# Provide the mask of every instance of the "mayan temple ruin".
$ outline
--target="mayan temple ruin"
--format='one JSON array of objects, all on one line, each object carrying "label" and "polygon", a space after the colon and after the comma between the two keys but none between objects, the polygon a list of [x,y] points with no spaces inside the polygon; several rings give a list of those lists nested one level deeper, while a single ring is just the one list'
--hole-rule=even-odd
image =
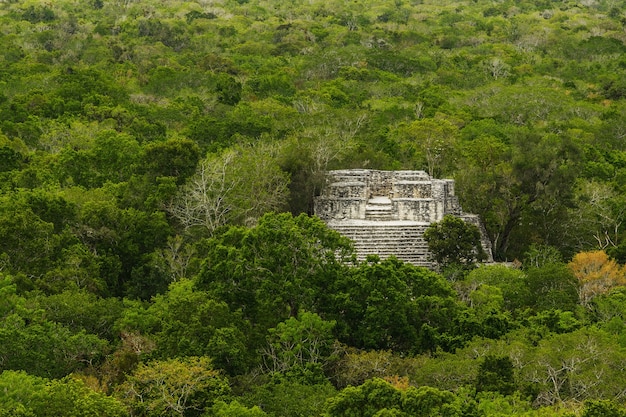
[{"label": "mayan temple ruin", "polygon": [[444,215],[452,214],[478,226],[483,236],[483,247],[488,255],[488,261],[492,261],[491,246],[478,215],[463,213],[454,191],[454,181],[449,179],[433,179],[425,171],[389,171],[354,169],[329,171],[326,175],[326,183],[321,195],[315,199],[315,214],[325,221],[329,227],[348,237],[354,241],[358,259],[363,260],[370,254],[376,254],[383,258],[393,255],[402,260],[420,266],[432,267],[426,242],[423,238],[423,233],[430,224],[442,220]]}]

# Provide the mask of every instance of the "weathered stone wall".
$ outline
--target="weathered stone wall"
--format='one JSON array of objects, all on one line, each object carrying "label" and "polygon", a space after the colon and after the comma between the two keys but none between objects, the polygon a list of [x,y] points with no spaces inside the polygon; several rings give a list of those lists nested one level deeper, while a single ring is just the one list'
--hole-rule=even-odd
[{"label": "weathered stone wall", "polygon": [[367,211],[368,202],[380,198],[389,199],[392,206],[392,211],[388,220],[407,220],[431,223],[441,220],[445,214],[460,214],[461,210],[457,198],[454,194],[454,180],[431,179],[424,171],[386,171],[364,170],[340,170],[338,171],[328,171],[326,179],[326,185],[322,194],[315,200],[315,213],[324,220],[358,219],[365,220]]},{"label": "weathered stone wall", "polygon": [[325,186],[321,195],[315,199],[314,212],[332,228],[354,240],[358,258],[363,259],[369,254],[377,254],[383,257],[394,255],[407,262],[426,266],[430,265],[427,246],[423,238],[423,231],[432,223],[439,221],[447,214],[457,215],[478,226],[483,234],[483,246],[491,259],[491,247],[478,216],[463,213],[454,192],[454,181],[449,179],[432,179],[425,171],[337,170],[327,172]]}]

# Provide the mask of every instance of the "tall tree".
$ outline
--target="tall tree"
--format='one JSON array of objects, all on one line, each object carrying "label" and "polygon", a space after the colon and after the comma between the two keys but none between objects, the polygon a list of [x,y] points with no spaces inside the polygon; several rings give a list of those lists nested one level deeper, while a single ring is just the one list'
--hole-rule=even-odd
[{"label": "tall tree", "polygon": [[372,258],[338,277],[330,284],[329,289],[324,295],[325,301],[318,307],[325,318],[337,321],[336,334],[339,340],[349,345],[363,349],[389,349],[397,352],[414,353],[438,349],[453,349],[465,336],[455,334],[455,322],[461,313],[462,307],[456,300],[454,293],[448,282],[441,276],[425,268],[416,267],[393,258],[382,260]]},{"label": "tall tree", "polygon": [[142,416],[160,415],[165,416],[188,416],[190,411],[201,412],[212,405],[216,400],[225,399],[230,392],[227,380],[217,371],[212,368],[211,360],[204,357],[189,357],[184,359],[174,359],[163,361],[154,361],[147,364],[142,364],[130,375],[125,383],[118,387],[116,396],[128,406],[133,415]]},{"label": "tall tree", "polygon": [[478,262],[485,260],[487,256],[481,244],[481,236],[480,231],[477,226],[467,222],[460,218],[452,215],[447,215],[439,222],[437,222],[428,227],[424,233],[424,239],[428,242],[428,247],[434,261],[436,261],[440,267],[444,268],[456,265],[467,268],[472,267]]},{"label": "tall tree", "polygon": [[571,270],[579,282],[579,296],[581,304],[588,307],[591,300],[596,296],[607,292],[617,286],[622,286],[626,285],[626,272],[623,267],[619,265],[613,260],[609,259],[608,255],[603,251],[593,251],[591,252],[583,252],[576,254],[572,260],[568,265]]},{"label": "tall tree", "polygon": [[278,324],[275,328],[269,329],[268,343],[263,353],[264,364],[267,371],[305,375],[308,371],[321,377],[321,371],[329,364],[334,340],[332,332],[335,322],[322,320],[317,314],[303,311],[296,317],[291,317],[285,321]]},{"label": "tall tree", "polygon": [[[444,173],[449,172],[449,167],[458,137],[458,128],[449,120],[443,117],[431,118],[419,119],[408,125],[403,133],[400,133],[400,144],[401,152],[411,161],[417,159],[423,161],[425,169],[431,177],[436,178],[440,177]],[[420,168],[411,165],[410,168]]]},{"label": "tall tree", "polygon": [[259,217],[267,212],[284,208],[286,203],[288,179],[286,174],[277,166],[273,145],[257,145],[255,146],[240,146],[217,155],[210,155],[200,163],[196,172],[189,180],[169,208],[170,213],[187,229],[200,228],[210,235],[219,227],[229,224],[254,224]]},{"label": "tall tree", "polygon": [[302,214],[296,217],[286,213],[280,214],[269,213],[260,218],[258,224],[252,228],[232,227],[209,241],[202,271],[197,278],[197,287],[207,290],[219,300],[226,301],[233,310],[242,310],[244,317],[259,326],[258,330],[263,332],[289,317],[296,317],[303,308],[312,311],[319,309],[329,285],[346,266],[342,263],[349,260],[352,253],[349,240],[330,229],[319,219]]}]

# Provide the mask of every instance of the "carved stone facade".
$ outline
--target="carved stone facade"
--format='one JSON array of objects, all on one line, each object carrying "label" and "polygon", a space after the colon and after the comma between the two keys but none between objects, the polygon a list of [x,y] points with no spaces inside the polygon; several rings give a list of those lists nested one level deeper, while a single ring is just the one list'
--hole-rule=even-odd
[{"label": "carved stone facade", "polygon": [[335,170],[327,173],[325,186],[322,194],[315,201],[314,213],[331,227],[354,241],[358,258],[364,260],[368,254],[376,254],[383,258],[393,255],[404,261],[423,266],[432,266],[423,233],[430,224],[442,220],[445,215],[452,214],[478,226],[483,236],[483,246],[491,261],[491,247],[478,216],[463,213],[457,198],[454,193],[454,181],[449,179],[433,179],[424,171]]}]

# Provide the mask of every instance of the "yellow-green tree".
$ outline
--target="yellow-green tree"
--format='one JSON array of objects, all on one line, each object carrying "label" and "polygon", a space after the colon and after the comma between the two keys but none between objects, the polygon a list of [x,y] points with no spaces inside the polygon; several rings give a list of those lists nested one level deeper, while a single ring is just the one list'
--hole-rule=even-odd
[{"label": "yellow-green tree", "polygon": [[579,292],[580,303],[587,307],[590,301],[596,296],[607,292],[613,287],[626,285],[626,271],[616,262],[610,259],[604,251],[591,251],[577,253],[568,265],[580,283]]},{"label": "yellow-green tree", "polygon": [[140,365],[117,390],[117,396],[127,405],[133,416],[183,416],[190,410],[203,410],[213,404],[216,400],[225,398],[230,391],[228,383],[219,371],[213,369],[210,358],[204,357],[188,357],[183,359],[174,359],[163,361],[156,361]]}]

